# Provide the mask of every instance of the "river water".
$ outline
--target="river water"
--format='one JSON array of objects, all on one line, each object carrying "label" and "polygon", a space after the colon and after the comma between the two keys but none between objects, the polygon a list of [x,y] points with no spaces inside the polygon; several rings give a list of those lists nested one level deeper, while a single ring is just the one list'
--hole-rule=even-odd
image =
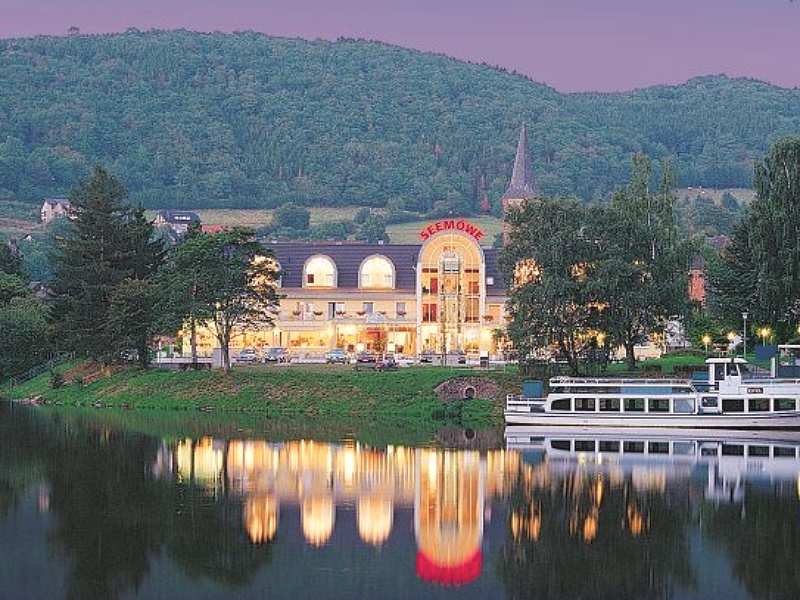
[{"label": "river water", "polygon": [[157,439],[86,420],[69,420],[44,408],[0,404],[0,600],[210,599],[503,598],[560,599],[800,599],[800,433],[776,439],[765,434],[746,440],[683,435],[650,439],[556,432],[508,433],[508,442],[466,433],[421,447],[367,445],[355,438],[332,442],[287,435],[279,440],[254,437]]}]

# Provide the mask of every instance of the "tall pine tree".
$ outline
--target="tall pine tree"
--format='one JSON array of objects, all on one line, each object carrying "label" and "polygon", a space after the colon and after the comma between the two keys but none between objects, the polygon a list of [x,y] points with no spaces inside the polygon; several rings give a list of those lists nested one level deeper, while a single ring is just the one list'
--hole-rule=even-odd
[{"label": "tall pine tree", "polygon": [[161,248],[153,240],[153,226],[145,220],[142,209],[135,209],[124,201],[125,191],[123,184],[100,166],[95,166],[91,176],[70,193],[71,213],[69,223],[55,239],[52,259],[54,271],[53,289],[55,296],[53,313],[60,345],[95,359],[111,360],[120,348],[119,326],[110,324],[110,305],[116,289],[126,279],[143,280],[155,271],[161,256]]}]

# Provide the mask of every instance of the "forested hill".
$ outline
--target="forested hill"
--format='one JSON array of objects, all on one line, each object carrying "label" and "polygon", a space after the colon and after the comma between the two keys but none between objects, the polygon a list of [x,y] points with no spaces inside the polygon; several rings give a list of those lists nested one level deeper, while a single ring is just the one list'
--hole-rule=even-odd
[{"label": "forested hill", "polygon": [[43,197],[64,196],[98,161],[126,184],[131,200],[149,207],[273,207],[289,200],[309,205],[367,205],[424,212],[450,210],[467,213],[478,209],[484,196],[496,207],[509,179],[521,121],[527,122],[535,170],[543,192],[592,198],[606,195],[628,179],[631,154],[642,150],[653,158],[673,157],[681,186],[732,187],[750,186],[753,160],[763,157],[773,139],[800,132],[800,90],[785,90],[752,80],[704,77],[679,86],[651,88],[623,94],[564,94],[507,71],[374,42],[343,39],[335,42],[274,38],[254,33],[204,34],[181,31],[143,33],[133,30],[123,34],[0,40],[0,199],[40,203]]}]

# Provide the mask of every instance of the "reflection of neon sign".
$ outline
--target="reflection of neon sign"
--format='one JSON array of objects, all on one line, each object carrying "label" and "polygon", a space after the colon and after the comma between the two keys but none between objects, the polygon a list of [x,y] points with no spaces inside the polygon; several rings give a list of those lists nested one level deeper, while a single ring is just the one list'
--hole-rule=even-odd
[{"label": "reflection of neon sign", "polygon": [[424,241],[436,234],[443,231],[453,230],[465,233],[473,237],[476,241],[480,241],[484,236],[484,232],[477,226],[463,219],[447,219],[438,221],[429,225],[420,231],[419,236],[422,241]]}]

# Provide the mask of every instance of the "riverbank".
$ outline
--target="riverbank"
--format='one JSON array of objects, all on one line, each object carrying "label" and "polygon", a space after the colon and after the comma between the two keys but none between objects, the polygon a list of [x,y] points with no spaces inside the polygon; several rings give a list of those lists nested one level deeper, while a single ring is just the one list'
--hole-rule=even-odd
[{"label": "riverbank", "polygon": [[[368,428],[381,437],[391,430],[420,431],[422,435],[448,424],[477,428],[495,427],[503,423],[502,411],[505,394],[519,389],[520,381],[516,373],[447,367],[409,367],[387,372],[355,371],[348,365],[261,365],[235,368],[227,374],[217,370],[176,372],[151,369],[126,368],[115,371],[83,365],[65,365],[58,372],[65,384],[54,388],[48,373],[5,392],[5,398],[48,407],[58,411],[102,414],[104,420],[121,420],[141,423],[136,429],[152,433],[172,422],[166,429],[177,435],[185,424],[202,422],[219,431],[228,425],[240,431],[302,424],[307,428],[328,431],[334,438],[349,430]],[[477,391],[474,398],[464,399],[456,390],[472,386]],[[450,391],[437,393],[439,385],[451,380],[464,381],[463,385],[443,386]]]}]

